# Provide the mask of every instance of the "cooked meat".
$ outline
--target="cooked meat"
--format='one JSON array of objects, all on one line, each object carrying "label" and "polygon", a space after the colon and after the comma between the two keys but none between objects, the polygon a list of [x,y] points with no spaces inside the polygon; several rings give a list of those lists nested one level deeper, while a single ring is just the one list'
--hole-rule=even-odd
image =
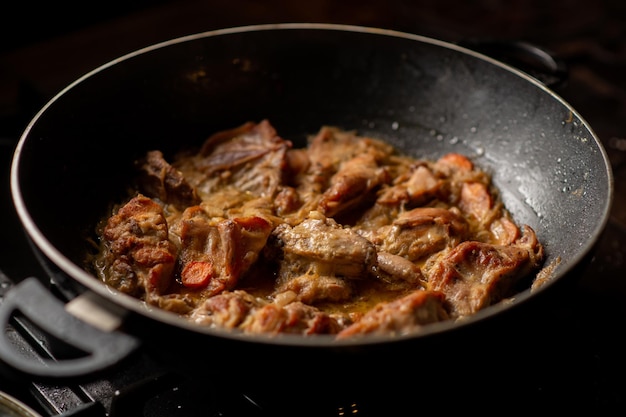
[{"label": "cooked meat", "polygon": [[387,188],[378,198],[378,203],[384,204],[399,205],[401,204],[407,207],[412,207],[423,204],[435,197],[439,189],[443,183],[443,180],[437,178],[431,169],[425,165],[417,164],[413,166],[410,166],[407,172],[397,177],[393,186]]},{"label": "cooked meat", "polygon": [[306,166],[294,179],[303,204],[298,215],[303,218],[312,210],[318,211],[330,217],[355,206],[367,199],[381,183],[391,180],[382,164],[395,152],[391,146],[379,140],[357,136],[353,133],[330,127],[322,127],[316,136],[311,138],[307,149],[308,163],[304,164],[302,155],[298,159],[298,166]]},{"label": "cooked meat", "polygon": [[161,151],[150,151],[142,161],[140,166],[143,173],[139,179],[139,187],[144,194],[153,198],[157,198],[166,204],[170,203],[174,205],[179,209],[183,209],[189,206],[200,204],[201,200],[196,191],[186,180],[181,172],[174,168],[164,159]]},{"label": "cooked meat", "polygon": [[512,220],[506,216],[500,218],[493,221],[489,227],[489,231],[490,231],[493,237],[495,243],[501,245],[510,245],[518,239],[520,235],[520,231],[516,224]]},{"label": "cooked meat", "polygon": [[432,254],[448,247],[454,247],[465,238],[468,227],[466,220],[453,209],[434,208],[427,207],[423,208],[416,208],[410,211],[402,213],[395,219],[391,225],[381,227],[377,230],[376,235],[373,239],[376,244],[384,250],[390,253],[402,256],[413,262],[419,261]]},{"label": "cooked meat", "polygon": [[272,229],[272,224],[267,220],[261,217],[243,217],[230,219],[216,218],[210,218],[200,206],[195,206],[185,210],[179,223],[179,233],[181,245],[179,260],[181,269],[180,278],[183,285],[187,287],[202,290],[204,296],[209,297],[225,290],[233,289],[241,277],[258,258],[261,251],[264,247]]},{"label": "cooked meat", "polygon": [[526,226],[523,230],[523,236],[511,245],[506,246],[470,241],[463,242],[449,251],[428,270],[429,285],[431,289],[443,292],[452,307],[451,315],[455,317],[465,316],[475,313],[481,309],[501,300],[511,294],[511,290],[518,282],[532,271],[537,269],[543,259],[543,247],[538,243],[535,233],[530,227]]},{"label": "cooked meat", "polygon": [[268,303],[242,290],[226,291],[212,297],[207,298],[190,316],[190,319],[196,323],[203,325],[208,325],[233,329],[241,325],[251,311],[261,307]]},{"label": "cooked meat", "polygon": [[368,312],[357,322],[340,331],[337,335],[338,340],[359,335],[370,334],[386,335],[405,334],[414,331],[421,326],[449,319],[444,305],[445,297],[443,293],[432,291],[417,290],[406,296],[390,302],[384,302],[377,305]]},{"label": "cooked meat", "polygon": [[136,296],[145,296],[149,299],[166,291],[172,281],[176,257],[176,248],[169,240],[168,229],[162,207],[150,199],[139,194],[119,209],[117,213],[109,218],[103,232],[104,248],[101,267],[107,270],[106,283],[121,291]]},{"label": "cooked meat", "polygon": [[420,268],[414,263],[404,257],[379,250],[377,254],[377,271],[382,278],[391,284],[395,284],[399,286],[406,286],[409,288],[414,288],[422,285],[426,282]]},{"label": "cooked meat", "polygon": [[390,145],[375,139],[357,136],[354,132],[347,132],[336,128],[324,126],[311,140],[307,152],[309,156],[310,164],[307,174],[316,177],[321,178],[320,183],[327,188],[327,183],[334,174],[340,169],[342,164],[355,158],[364,155],[368,155],[379,164],[395,152]]},{"label": "cooked meat", "polygon": [[293,188],[288,186],[282,188],[278,193],[274,199],[275,211],[278,216],[285,215],[292,213],[297,210],[302,205],[302,201],[297,191]]},{"label": "cooked meat", "polygon": [[[297,299],[308,304],[312,304],[323,301],[328,301],[337,302],[349,300],[353,291],[353,285],[351,282],[339,277],[326,275],[320,275],[315,270],[310,273],[306,273],[292,278],[280,284],[276,291],[280,293],[285,291],[289,291],[297,294]],[[314,263],[310,266],[315,267]]]},{"label": "cooked meat", "polygon": [[358,206],[368,199],[379,186],[388,180],[387,171],[379,166],[373,155],[367,153],[358,155],[342,164],[336,174],[331,177],[330,182],[330,186],[322,195],[319,205],[319,210],[327,216],[332,217],[340,213]]},{"label": "cooked meat", "polygon": [[237,328],[247,333],[286,333],[309,334],[336,334],[340,326],[335,318],[313,307],[297,301],[290,302],[284,306],[279,303],[271,302],[255,297],[244,291],[237,290],[232,292],[227,291],[207,299],[191,316],[191,320],[198,324],[233,329]]},{"label": "cooked meat", "polygon": [[292,227],[284,223],[274,229],[272,245],[268,250],[268,255],[279,263],[277,285],[277,292],[288,290],[295,292],[303,302],[310,303],[322,300],[341,301],[351,296],[350,279],[366,279],[371,272],[376,260],[376,249],[372,243],[355,232],[336,223],[333,219],[324,217],[321,213],[312,212],[311,217]]},{"label": "cooked meat", "polygon": [[229,186],[243,192],[262,197],[272,197],[277,193],[283,181],[283,173],[287,166],[287,160],[286,153],[292,146],[291,142],[280,138],[268,121],[264,120],[258,124],[248,123],[234,129],[217,133],[211,136],[206,140],[199,153],[188,159],[179,160],[178,167],[189,180],[207,198],[212,192]]},{"label": "cooked meat", "polygon": [[446,202],[451,205],[458,207],[462,198],[462,190],[465,185],[469,183],[480,183],[488,186],[489,192],[497,192],[490,185],[491,178],[483,171],[479,169],[475,169],[474,164],[466,156],[455,153],[449,153],[438,159],[435,163],[430,166],[437,177],[445,179],[442,188],[438,194],[438,199]]},{"label": "cooked meat", "polygon": [[241,326],[245,333],[293,333],[306,335],[315,334],[336,334],[340,327],[336,320],[327,314],[311,306],[296,301],[283,306],[272,304],[268,304],[254,311]]},{"label": "cooked meat", "polygon": [[457,320],[513,296],[520,288],[529,288],[544,259],[544,250],[532,228],[517,224],[503,205],[489,175],[465,156],[453,152],[431,161],[400,154],[388,143],[325,125],[309,140],[306,148],[294,148],[291,141],[281,138],[268,120],[251,122],[211,135],[197,152],[188,148],[167,162],[159,150],[150,151],[140,163],[139,188],[131,199],[109,215],[99,233],[101,244],[92,267],[108,285],[202,325],[255,334],[332,334],[341,339],[369,335],[403,335],[444,320]]},{"label": "cooked meat", "polygon": [[459,208],[465,213],[474,217],[479,222],[484,223],[489,220],[489,214],[493,207],[493,203],[492,198],[485,184],[478,182],[467,182],[462,184],[461,191],[461,198],[459,202]]}]

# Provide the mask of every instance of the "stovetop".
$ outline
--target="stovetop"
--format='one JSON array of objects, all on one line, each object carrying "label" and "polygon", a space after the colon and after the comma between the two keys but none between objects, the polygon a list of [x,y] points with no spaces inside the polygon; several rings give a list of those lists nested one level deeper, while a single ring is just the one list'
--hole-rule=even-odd
[{"label": "stovetop", "polygon": [[[474,2],[389,0],[381,7],[372,1],[346,2],[342,5],[321,1],[308,2],[307,8],[284,1],[272,0],[263,7],[252,1],[233,0],[219,7],[207,6],[205,2],[188,0],[176,2],[160,1],[151,8],[144,6],[127,13],[118,5],[117,18],[85,24],[49,39],[45,36],[0,52],[6,75],[0,85],[0,164],[2,179],[0,186],[0,301],[13,284],[29,276],[45,277],[31,251],[16,218],[10,198],[8,177],[11,153],[19,134],[39,106],[72,80],[116,56],[165,39],[221,27],[283,21],[312,21],[358,24],[396,29],[456,42],[472,39],[527,40],[547,49],[567,64],[568,79],[554,89],[587,120],[604,144],[612,164],[615,178],[615,199],[609,223],[593,257],[568,289],[542,309],[542,326],[525,330],[524,337],[506,345],[507,351],[476,367],[475,374],[451,375],[450,382],[440,390],[470,392],[489,414],[489,404],[525,405],[528,409],[546,407],[563,410],[595,410],[597,414],[617,414],[626,410],[626,363],[623,333],[626,328],[626,76],[626,5],[618,0],[570,2],[563,0],[548,2],[525,1],[509,2],[506,7],[487,0]],[[275,410],[272,401],[232,389],[217,389],[207,377],[200,382],[164,369],[142,354],[139,360],[106,378],[72,384],[12,380],[0,375],[0,391],[8,392],[36,408],[42,415],[109,416],[192,416],[291,415],[295,409]],[[420,374],[412,395],[394,396],[392,390],[379,390],[381,398],[368,398],[368,392],[361,395],[309,395],[307,402],[299,402],[297,414],[310,415],[302,410],[315,409],[317,415],[389,415],[388,410],[418,411],[430,378]],[[373,381],[387,386],[395,381]],[[48,61],[48,66],[40,66],[41,59]],[[452,405],[441,403],[442,411]],[[532,355],[533,361],[519,361]]]}]

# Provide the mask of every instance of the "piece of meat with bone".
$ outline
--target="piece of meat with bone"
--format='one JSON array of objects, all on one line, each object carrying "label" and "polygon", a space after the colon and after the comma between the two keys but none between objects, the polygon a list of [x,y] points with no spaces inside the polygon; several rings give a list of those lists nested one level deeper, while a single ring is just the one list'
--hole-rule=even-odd
[{"label": "piece of meat with bone", "polygon": [[198,192],[209,197],[211,193],[227,186],[233,187],[256,196],[265,197],[271,197],[277,193],[283,181],[283,177],[287,168],[286,151],[292,147],[292,143],[279,137],[274,128],[266,119],[257,124],[249,122],[244,124],[237,128],[216,133],[207,139],[198,154],[191,158],[193,163],[178,166],[188,180],[198,188]]},{"label": "piece of meat with bone", "polygon": [[175,263],[177,254],[175,245],[168,238],[168,226],[161,206],[146,196],[138,195],[119,208],[118,212],[109,218],[103,231],[104,243],[107,248],[103,259],[109,271],[106,277],[106,283],[123,292],[136,296],[145,296],[147,302],[155,302],[159,295],[165,292],[172,282]]},{"label": "piece of meat with bone", "polygon": [[528,226],[522,226],[523,235],[511,245],[497,245],[473,241],[465,241],[444,254],[430,267],[423,270],[429,281],[429,289],[443,292],[451,306],[451,316],[458,317],[469,315],[502,300],[510,295],[515,286],[519,281],[541,265],[544,255],[543,246],[539,244],[534,230]]},{"label": "piece of meat with bone", "polygon": [[265,245],[273,227],[271,222],[259,216],[237,217],[231,219],[219,217],[212,218],[198,205],[185,210],[177,228],[181,243],[180,262],[182,270],[180,274],[182,283],[185,287],[201,291],[206,296],[211,296],[226,290],[233,289],[239,280],[258,258],[261,251]]},{"label": "piece of meat with bone", "polygon": [[165,160],[161,151],[155,150],[147,153],[146,157],[139,161],[140,169],[142,173],[138,180],[141,191],[146,195],[153,198],[157,198],[161,201],[167,204],[172,204],[183,211],[186,207],[199,204],[201,200],[196,191],[196,189],[189,184],[181,172],[173,167]]},{"label": "piece of meat with bone", "polygon": [[344,339],[367,334],[382,335],[404,335],[417,330],[425,325],[449,319],[445,306],[445,297],[443,293],[436,291],[417,290],[409,294],[393,301],[380,303],[363,315],[358,321],[339,332],[335,338]]},{"label": "piece of meat with bone", "polygon": [[351,294],[349,279],[364,279],[371,275],[372,269],[376,262],[376,249],[372,243],[349,228],[345,228],[318,212],[311,212],[310,217],[293,227],[287,224],[278,225],[273,232],[268,249],[267,256],[279,263],[279,268],[276,293],[288,290],[296,292],[300,301],[309,303],[321,300],[342,300]]}]

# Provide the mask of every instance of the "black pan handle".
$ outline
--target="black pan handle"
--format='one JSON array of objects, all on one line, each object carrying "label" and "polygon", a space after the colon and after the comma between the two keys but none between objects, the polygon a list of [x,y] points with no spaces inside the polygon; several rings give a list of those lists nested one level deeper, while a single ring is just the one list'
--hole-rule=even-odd
[{"label": "black pan handle", "polygon": [[566,62],[547,49],[526,41],[518,40],[497,40],[476,39],[460,41],[458,45],[473,50],[510,65],[530,75],[541,82],[548,87],[554,88],[563,86],[569,78],[569,70]]},{"label": "black pan handle", "polygon": [[[15,370],[32,377],[51,378],[69,378],[95,374],[111,368],[127,357],[141,345],[137,339],[120,331],[104,332],[78,319],[65,310],[65,304],[57,298],[35,278],[27,278],[8,291],[0,307],[0,342],[0,359]],[[16,317],[26,318],[53,341],[60,341],[65,346],[69,346],[73,354],[66,357],[56,357],[48,352],[34,356],[32,352],[21,351],[10,339],[8,330]]]}]

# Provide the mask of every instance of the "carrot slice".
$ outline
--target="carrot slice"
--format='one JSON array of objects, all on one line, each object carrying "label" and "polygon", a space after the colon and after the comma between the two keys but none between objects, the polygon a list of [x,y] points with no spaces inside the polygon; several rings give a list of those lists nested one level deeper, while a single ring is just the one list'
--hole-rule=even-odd
[{"label": "carrot slice", "polygon": [[193,261],[186,264],[181,273],[182,284],[190,288],[201,288],[207,286],[211,279],[213,274],[213,268],[211,262]]}]

